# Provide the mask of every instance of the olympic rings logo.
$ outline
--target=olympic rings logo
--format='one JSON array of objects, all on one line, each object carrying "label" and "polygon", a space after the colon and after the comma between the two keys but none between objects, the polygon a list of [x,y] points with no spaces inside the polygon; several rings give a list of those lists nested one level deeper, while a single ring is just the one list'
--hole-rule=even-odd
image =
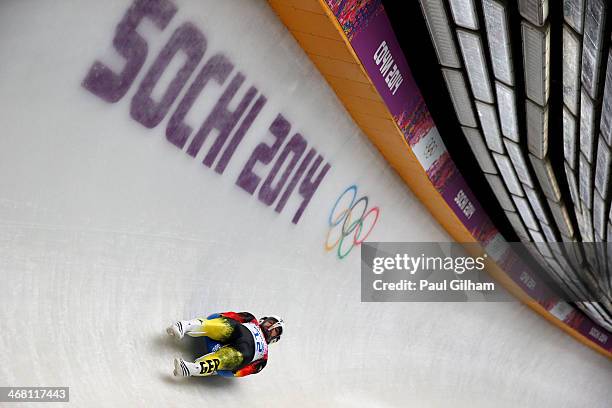
[{"label": "olympic rings logo", "polygon": [[[378,220],[380,213],[379,207],[373,207],[368,210],[368,206],[369,200],[367,195],[357,199],[357,185],[351,185],[338,197],[330,213],[328,221],[329,227],[325,244],[325,248],[328,252],[337,247],[337,255],[339,259],[345,258],[351,251],[354,247],[359,245],[366,240],[372,231]],[[335,241],[331,242],[332,236],[336,236]],[[345,239],[352,235],[352,239],[349,240]],[[358,212],[359,216],[355,217],[355,212]]]}]

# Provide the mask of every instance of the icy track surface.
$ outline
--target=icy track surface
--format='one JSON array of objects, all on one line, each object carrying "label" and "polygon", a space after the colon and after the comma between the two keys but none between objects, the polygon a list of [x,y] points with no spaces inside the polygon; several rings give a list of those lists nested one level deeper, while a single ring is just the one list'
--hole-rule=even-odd
[{"label": "icy track surface", "polygon": [[[96,60],[113,72],[125,70],[125,59],[112,47],[115,30],[132,3],[113,1],[2,1],[0,5],[0,279],[0,386],[70,386],[71,407],[157,406],[260,407],[308,406],[313,407],[609,407],[612,400],[612,364],[517,303],[493,304],[360,304],[358,246],[342,259],[336,248],[325,250],[326,238],[333,245],[339,231],[327,223],[336,200],[346,207],[344,191],[368,198],[367,209],[378,208],[379,219],[363,221],[373,241],[446,241],[450,239],[368,143],[313,66],[264,1],[176,1],[163,29],[147,17],[136,28],[147,45],[144,62],[122,97],[113,103],[83,84]],[[271,346],[268,366],[259,374],[241,379],[176,379],[171,376],[173,356],[190,354],[186,347],[167,339],[163,329],[174,320],[228,310],[280,314],[287,320],[287,331],[280,343]],[[144,99],[134,98],[163,48],[186,22],[193,47],[200,32],[207,46],[188,81],[159,119],[147,116]],[[213,128],[194,158],[187,152],[198,131],[239,71],[244,78],[227,108],[234,111],[251,86],[257,89],[246,113],[262,94],[267,99],[222,172],[215,171],[227,144],[210,166],[202,164],[220,133]],[[293,145],[303,158],[311,148],[321,157],[317,171],[330,167],[305,206],[307,169],[279,211],[275,210],[291,182],[280,178],[290,159],[266,185],[280,152],[272,161],[249,161],[260,142],[271,146],[276,139],[268,128],[281,113],[290,127],[285,144],[298,131],[306,144]],[[192,128],[182,149],[167,137],[171,117],[200,69],[217,53],[231,63],[226,80],[209,82],[181,122]],[[188,57],[181,50],[151,88],[151,101],[160,101]],[[246,168],[255,178],[241,178]]]}]

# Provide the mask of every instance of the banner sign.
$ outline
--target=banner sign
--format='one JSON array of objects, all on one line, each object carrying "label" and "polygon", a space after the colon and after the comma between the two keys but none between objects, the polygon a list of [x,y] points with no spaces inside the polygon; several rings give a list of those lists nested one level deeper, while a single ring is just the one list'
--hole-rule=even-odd
[{"label": "banner sign", "polygon": [[421,94],[412,76],[411,71],[380,0],[325,0],[337,20],[373,84],[382,98],[407,142],[433,185],[459,219],[477,241],[481,243],[487,252],[519,287],[561,321],[608,351],[612,351],[612,335],[578,310],[559,298],[541,278],[535,274],[510,247],[491,221],[471,190],[450,156],[437,130]]}]

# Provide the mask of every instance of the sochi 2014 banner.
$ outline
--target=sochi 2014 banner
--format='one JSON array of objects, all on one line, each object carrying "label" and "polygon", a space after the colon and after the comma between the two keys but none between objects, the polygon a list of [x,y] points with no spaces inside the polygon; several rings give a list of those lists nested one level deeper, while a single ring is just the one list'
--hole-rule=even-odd
[{"label": "sochi 2014 banner", "polygon": [[398,42],[383,6],[381,0],[326,0],[327,5],[333,13],[373,84],[382,98],[410,147],[427,174],[430,181],[454,213],[475,239],[482,244],[490,255],[520,288],[557,318],[606,350],[612,350],[612,335],[585,315],[554,295],[552,291],[509,247],[480,204],[455,165],[440,136],[411,73],[409,66]]}]

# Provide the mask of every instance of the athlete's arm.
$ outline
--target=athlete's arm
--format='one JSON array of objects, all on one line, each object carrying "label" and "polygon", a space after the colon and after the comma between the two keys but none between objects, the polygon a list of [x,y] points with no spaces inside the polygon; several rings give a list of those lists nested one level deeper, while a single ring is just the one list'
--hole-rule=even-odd
[{"label": "athlete's arm", "polygon": [[256,360],[252,362],[246,366],[234,372],[234,377],[243,377],[249,375],[258,373],[265,367],[267,363],[267,359],[261,358],[263,359]]},{"label": "athlete's arm", "polygon": [[241,323],[246,323],[250,322],[257,323],[257,318],[256,320],[255,316],[248,312],[238,312],[240,313],[232,312],[227,312],[219,314],[221,315],[221,316],[232,319]]}]

